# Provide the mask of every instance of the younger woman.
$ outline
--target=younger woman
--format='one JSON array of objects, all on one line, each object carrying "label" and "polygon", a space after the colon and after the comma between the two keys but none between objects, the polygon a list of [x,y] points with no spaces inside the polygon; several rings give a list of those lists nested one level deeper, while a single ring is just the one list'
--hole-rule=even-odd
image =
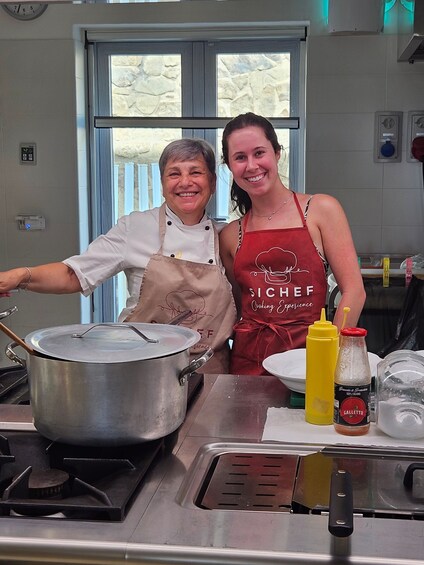
[{"label": "younger woman", "polygon": [[308,326],[320,318],[321,309],[325,306],[327,290],[327,270],[330,266],[340,288],[341,296],[334,323],[340,327],[344,305],[351,309],[346,323],[352,327],[356,324],[365,300],[365,292],[350,229],[344,211],[336,199],[326,194],[296,194],[283,185],[278,173],[281,148],[272,124],[264,117],[248,113],[235,117],[225,127],[222,140],[223,158],[233,175],[232,200],[243,217],[226,225],[220,235],[220,252],[228,277],[232,282],[241,318],[235,326],[230,372],[241,374],[263,374],[262,361],[270,355],[287,350],[304,347]]}]

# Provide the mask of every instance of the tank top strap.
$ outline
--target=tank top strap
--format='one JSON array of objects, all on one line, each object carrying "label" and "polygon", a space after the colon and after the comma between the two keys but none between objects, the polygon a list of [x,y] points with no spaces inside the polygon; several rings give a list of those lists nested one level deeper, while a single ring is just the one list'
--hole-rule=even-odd
[{"label": "tank top strap", "polygon": [[305,220],[306,220],[308,213],[310,204],[313,197],[313,195],[308,199],[305,209],[304,216]]},{"label": "tank top strap", "polygon": [[239,218],[238,221],[238,243],[237,247],[236,252],[238,251],[241,245],[243,237],[243,232],[245,231],[248,219],[250,215],[250,209],[245,215],[243,218]]},{"label": "tank top strap", "polygon": [[[302,223],[303,226],[306,227],[306,213],[304,214],[300,205],[299,201],[295,192],[293,192],[294,201],[298,210]],[[309,205],[309,199],[307,206]]]}]

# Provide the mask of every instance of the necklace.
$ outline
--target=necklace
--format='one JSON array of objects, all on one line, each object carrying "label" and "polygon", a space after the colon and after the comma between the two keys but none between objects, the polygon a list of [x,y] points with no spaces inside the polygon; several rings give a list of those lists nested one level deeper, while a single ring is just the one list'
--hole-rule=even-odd
[{"label": "necklace", "polygon": [[262,215],[254,213],[253,215],[257,217],[267,218],[269,222],[273,217],[273,216],[283,208],[290,200],[292,195],[291,190],[288,198],[274,211],[269,215],[268,214]]}]

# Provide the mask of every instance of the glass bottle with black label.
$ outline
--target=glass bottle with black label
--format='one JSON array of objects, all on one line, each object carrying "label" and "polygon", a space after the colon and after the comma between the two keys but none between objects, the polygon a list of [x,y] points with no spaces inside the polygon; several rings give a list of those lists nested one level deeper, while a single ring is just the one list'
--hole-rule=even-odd
[{"label": "glass bottle with black label", "polygon": [[365,339],[368,331],[362,328],[343,328],[340,333],[340,345],[335,372],[334,399],[334,428],[339,433],[347,435],[363,435],[369,431],[370,423],[370,414],[369,401],[371,385],[371,373]]}]

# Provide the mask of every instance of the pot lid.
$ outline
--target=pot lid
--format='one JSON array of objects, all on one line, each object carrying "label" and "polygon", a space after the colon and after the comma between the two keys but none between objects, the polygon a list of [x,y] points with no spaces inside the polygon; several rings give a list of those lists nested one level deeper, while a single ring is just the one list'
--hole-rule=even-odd
[{"label": "pot lid", "polygon": [[105,324],[81,324],[61,326],[37,330],[27,335],[25,339],[26,343],[32,346],[35,351],[44,355],[67,361],[77,361],[93,363],[114,363],[145,360],[163,357],[184,351],[198,342],[201,334],[191,329],[174,325],[141,323],[107,323]]}]

